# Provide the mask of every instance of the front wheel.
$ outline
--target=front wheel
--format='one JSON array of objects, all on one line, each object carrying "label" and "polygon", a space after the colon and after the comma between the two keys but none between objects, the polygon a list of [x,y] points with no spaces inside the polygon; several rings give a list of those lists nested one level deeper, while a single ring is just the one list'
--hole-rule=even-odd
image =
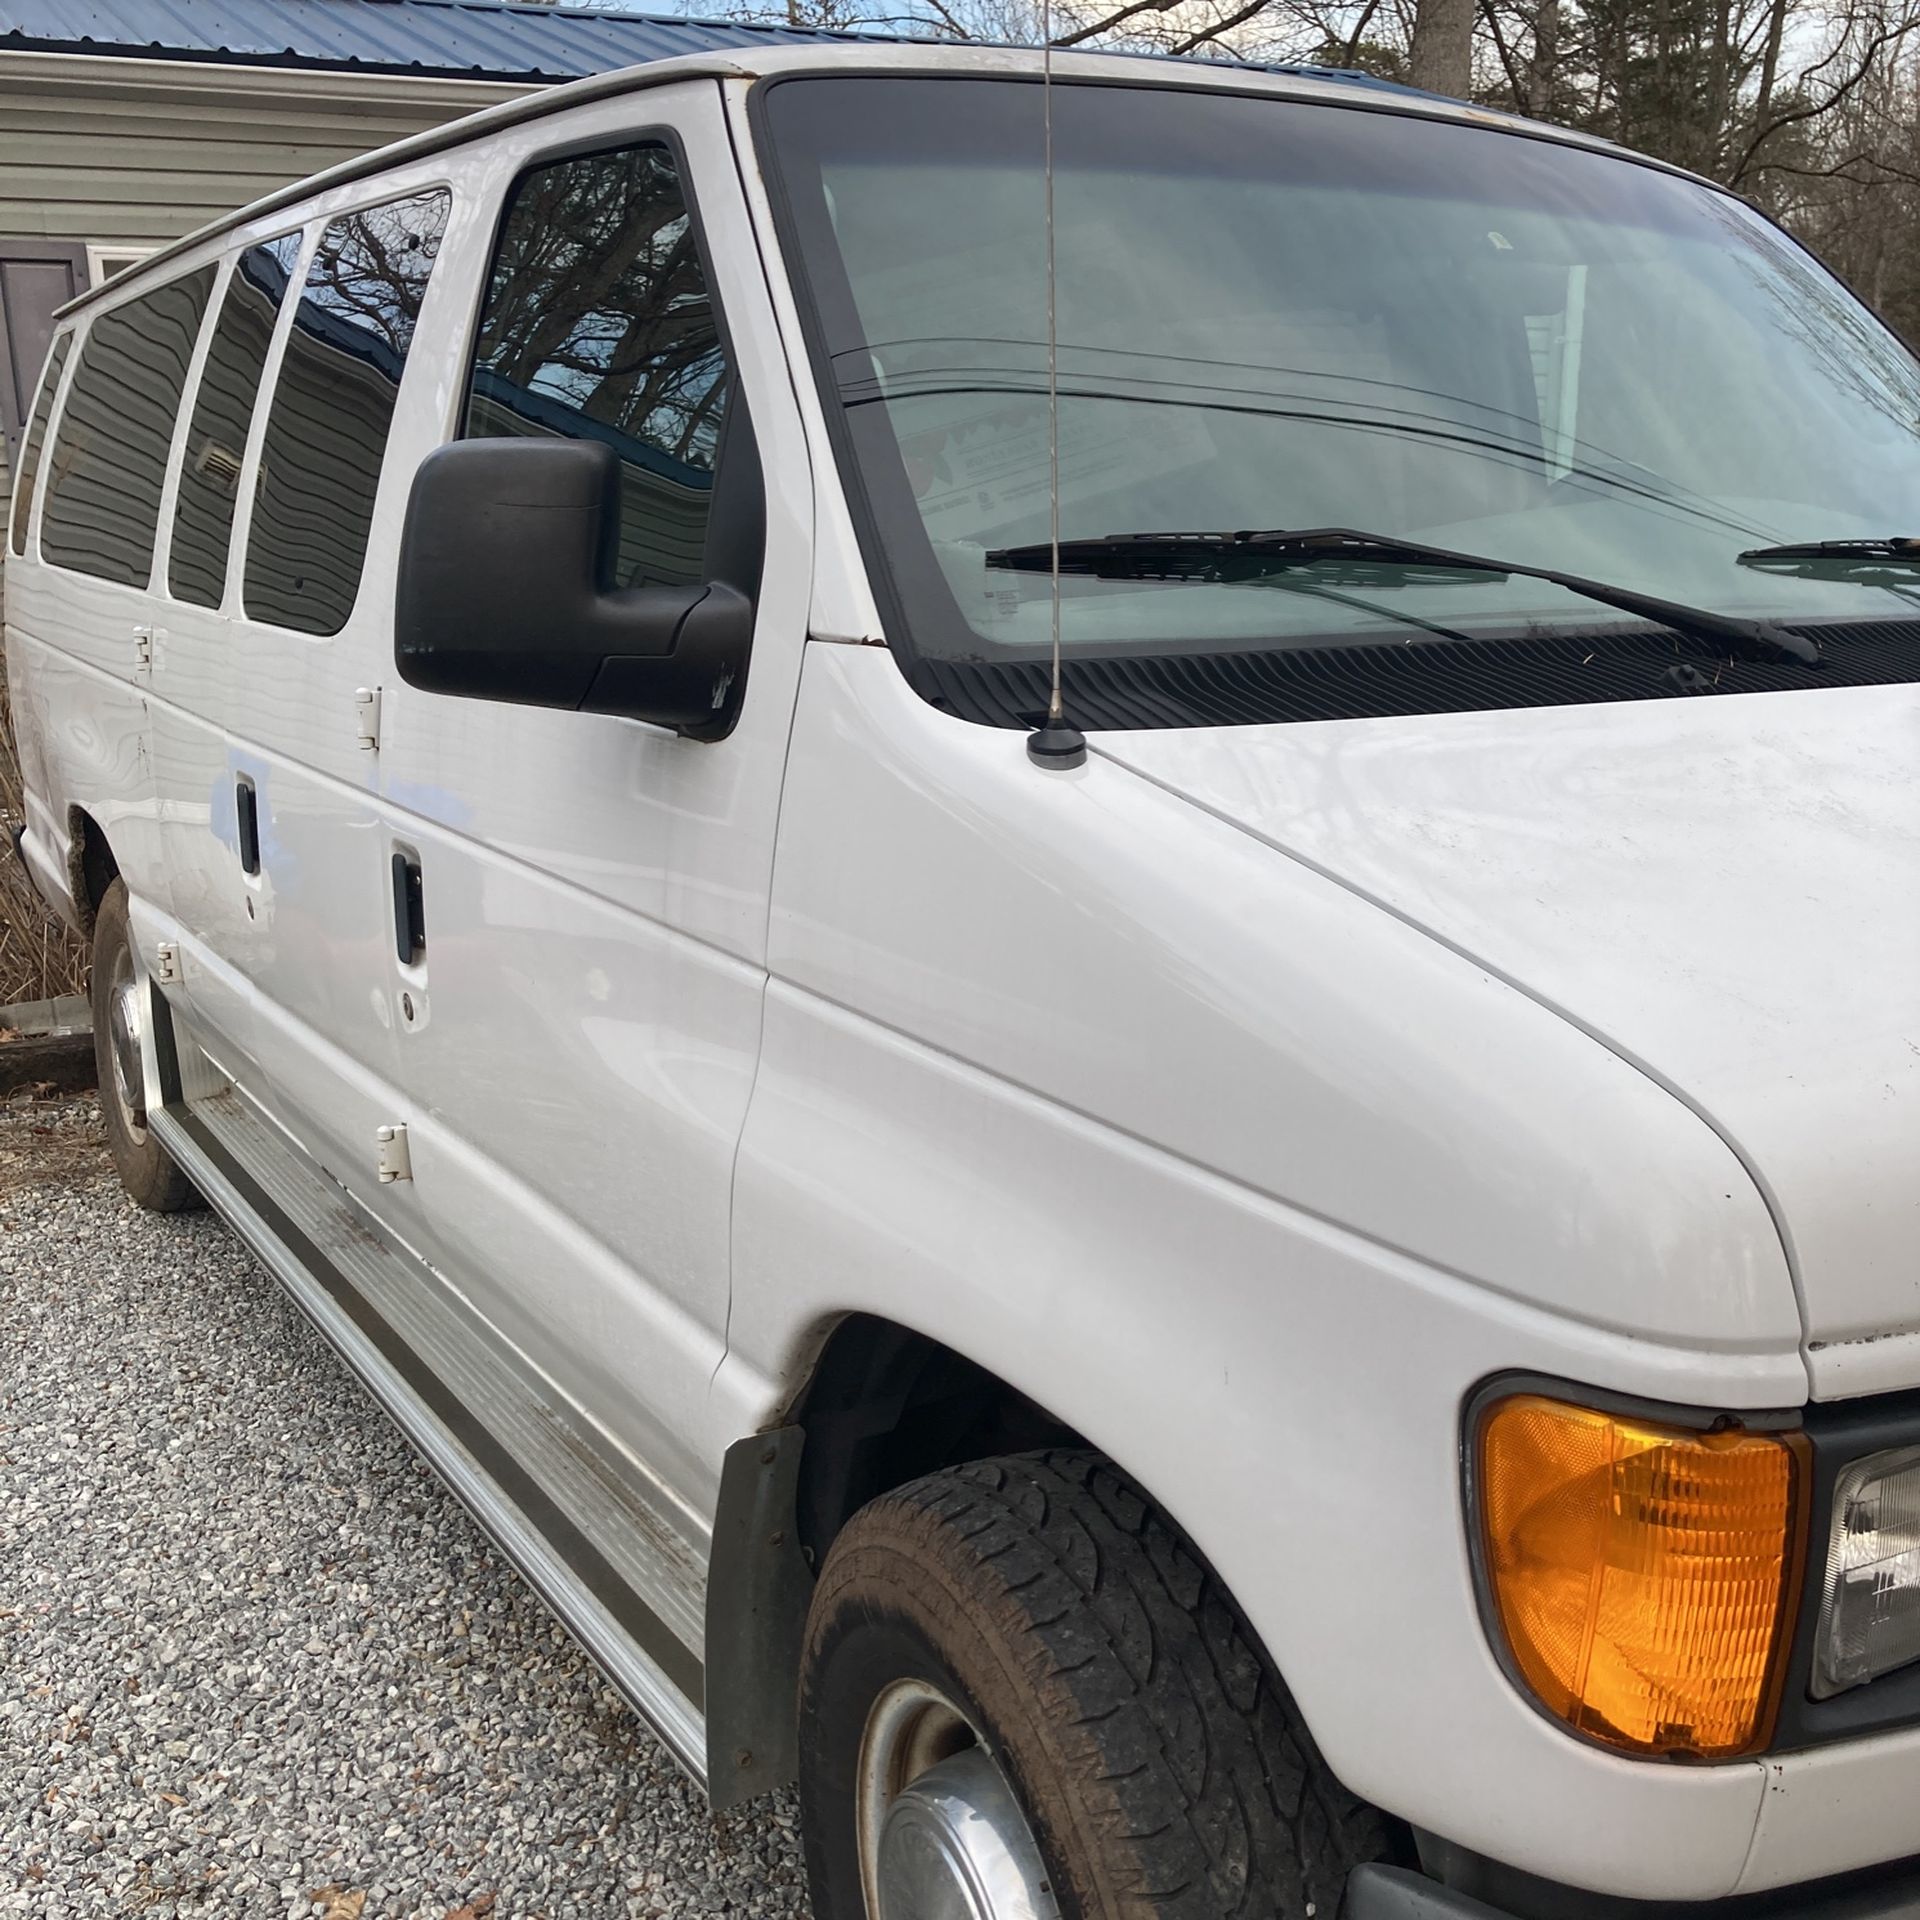
[{"label": "front wheel", "polygon": [[107,889],[95,916],[90,993],[99,1095],[110,1153],[125,1190],[142,1207],[166,1213],[203,1206],[201,1196],[148,1128],[145,1089],[146,1013],[148,990],[135,968],[124,881],[116,877]]},{"label": "front wheel", "polygon": [[1184,1539],[1113,1465],[1090,1453],[1054,1452],[992,1460],[938,1473],[878,1498],[849,1522],[826,1556],[809,1615],[800,1699],[800,1781],[815,1920],[1336,1920],[1351,1867],[1394,1853],[1386,1821],[1333,1780],[1233,1603]]}]

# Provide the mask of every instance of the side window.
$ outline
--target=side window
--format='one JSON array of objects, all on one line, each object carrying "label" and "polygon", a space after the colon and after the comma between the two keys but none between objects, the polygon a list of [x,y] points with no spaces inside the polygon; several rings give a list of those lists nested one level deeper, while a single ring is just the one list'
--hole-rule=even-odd
[{"label": "side window", "polygon": [[210,264],[97,317],[85,336],[56,442],[48,458],[49,479],[41,526],[41,553],[48,561],[120,583],[144,587],[150,575],[162,492],[173,433],[190,359],[215,275]]},{"label": "side window", "polygon": [[718,323],[674,155],[665,145],[650,144],[545,165],[520,177],[508,199],[487,292],[463,428],[464,436],[553,435],[599,439],[613,447],[621,463],[621,509],[615,580],[618,585],[692,584],[705,577],[703,551],[729,379]]},{"label": "side window", "polygon": [[222,598],[244,450],[275,322],[302,239],[297,231],[249,249],[236,264],[228,284],[203,369],[185,446],[168,567],[168,586],[175,598],[215,608]]},{"label": "side window", "polygon": [[22,445],[19,468],[14,480],[11,515],[11,536],[14,553],[26,553],[26,535],[42,447],[64,364],[74,335],[68,330],[57,335],[50,346],[39,392]]},{"label": "side window", "polygon": [[397,391],[447,217],[451,196],[438,190],[347,214],[330,222],[321,236],[299,298],[269,412],[246,552],[243,597],[248,616],[307,633],[330,636],[344,626],[356,599]]}]

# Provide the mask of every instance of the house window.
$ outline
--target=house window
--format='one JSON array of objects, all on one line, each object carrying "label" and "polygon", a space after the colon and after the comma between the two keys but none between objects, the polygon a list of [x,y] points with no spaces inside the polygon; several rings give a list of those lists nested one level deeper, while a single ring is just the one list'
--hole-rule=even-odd
[{"label": "house window", "polygon": [[157,248],[109,244],[89,244],[86,249],[90,286],[98,287],[149,257]]}]

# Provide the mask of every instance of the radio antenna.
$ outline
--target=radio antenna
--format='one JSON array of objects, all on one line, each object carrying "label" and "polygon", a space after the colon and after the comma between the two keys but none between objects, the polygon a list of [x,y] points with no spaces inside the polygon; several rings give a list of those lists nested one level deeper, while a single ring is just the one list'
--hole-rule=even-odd
[{"label": "radio antenna", "polygon": [[1027,740],[1028,755],[1038,765],[1056,769],[1076,768],[1084,763],[1088,752],[1084,735],[1065,718],[1061,643],[1062,589],[1060,566],[1060,463],[1057,278],[1053,97],[1053,32],[1052,0],[1042,0],[1043,199],[1045,242],[1045,303],[1049,487],[1050,621],[1050,692],[1046,720]]}]

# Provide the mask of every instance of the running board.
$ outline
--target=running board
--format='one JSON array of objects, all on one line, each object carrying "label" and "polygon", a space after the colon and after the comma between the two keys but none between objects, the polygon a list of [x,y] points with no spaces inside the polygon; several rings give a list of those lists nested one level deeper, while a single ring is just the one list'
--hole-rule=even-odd
[{"label": "running board", "polygon": [[[169,1032],[155,1033],[168,1100],[148,1114],[151,1129],[197,1187],[278,1280],[417,1449],[698,1785],[707,1785],[701,1604],[706,1569],[606,1460],[471,1321],[434,1269],[387,1237],[349,1195],[231,1085],[196,1099],[181,1097],[182,1067]],[[199,1053],[183,1033],[184,1053]]]}]

